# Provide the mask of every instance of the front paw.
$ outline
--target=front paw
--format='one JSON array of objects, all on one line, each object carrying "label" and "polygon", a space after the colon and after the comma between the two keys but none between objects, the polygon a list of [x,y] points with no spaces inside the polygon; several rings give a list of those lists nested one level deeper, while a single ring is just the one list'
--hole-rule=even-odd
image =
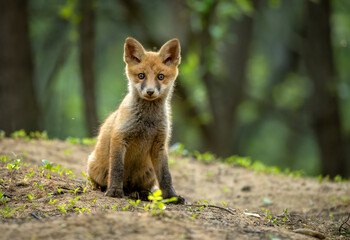
[{"label": "front paw", "polygon": [[183,196],[178,195],[177,197],[177,201],[173,203],[177,204],[186,205],[188,204],[188,203],[185,198],[181,197]]},{"label": "front paw", "polygon": [[[186,200],[186,199],[179,195],[175,196],[173,196],[177,198],[177,199],[176,201],[172,201],[169,203],[177,204],[186,205],[188,204]],[[169,199],[173,197],[171,197],[166,197],[163,199]]]},{"label": "front paw", "polygon": [[111,197],[120,198],[124,197],[124,194],[123,189],[122,189],[115,187],[111,187],[109,188],[108,188],[105,194],[105,196]]}]

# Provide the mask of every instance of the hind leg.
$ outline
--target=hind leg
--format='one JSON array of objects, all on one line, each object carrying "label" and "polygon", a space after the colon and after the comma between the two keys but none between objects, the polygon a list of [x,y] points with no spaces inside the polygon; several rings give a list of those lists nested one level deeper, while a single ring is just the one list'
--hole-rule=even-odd
[{"label": "hind leg", "polygon": [[108,164],[107,166],[103,164],[99,163],[99,160],[98,162],[94,153],[93,153],[89,156],[88,163],[88,174],[92,183],[93,187],[94,190],[101,189],[101,191],[105,191],[106,187],[107,187],[108,169]]}]

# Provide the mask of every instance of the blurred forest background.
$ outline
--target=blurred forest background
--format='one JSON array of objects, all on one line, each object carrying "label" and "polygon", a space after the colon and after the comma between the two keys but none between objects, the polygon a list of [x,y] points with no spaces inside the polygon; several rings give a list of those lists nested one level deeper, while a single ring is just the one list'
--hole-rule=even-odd
[{"label": "blurred forest background", "polygon": [[33,130],[46,130],[50,138],[84,137],[97,135],[99,125],[109,113],[115,110],[127,92],[127,81],[124,73],[123,46],[126,37],[133,36],[148,49],[155,50],[168,40],[175,37],[179,38],[182,46],[182,61],[173,100],[173,134],[172,143],[182,142],[188,150],[210,151],[218,156],[243,155],[267,164],[295,170],[303,169],[309,175],[324,174],[350,176],[350,1],[344,0],[174,0],[54,0],[0,0],[0,128],[8,134],[18,129]]}]

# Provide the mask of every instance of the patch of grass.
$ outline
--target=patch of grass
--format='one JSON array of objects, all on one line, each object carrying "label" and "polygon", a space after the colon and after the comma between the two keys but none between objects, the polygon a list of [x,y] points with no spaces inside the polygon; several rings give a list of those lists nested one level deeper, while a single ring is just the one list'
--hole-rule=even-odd
[{"label": "patch of grass", "polygon": [[80,142],[81,142],[79,138],[68,137],[66,140],[66,142],[67,142],[73,145],[76,144],[80,144]]},{"label": "patch of grass", "polygon": [[78,144],[85,145],[89,146],[94,145],[96,144],[97,140],[96,138],[79,138],[69,137],[65,140],[69,143],[73,145]]},{"label": "patch of grass", "polygon": [[4,218],[8,218],[12,217],[12,215],[16,212],[17,208],[7,206],[6,204],[1,211],[0,209],[0,213]]},{"label": "patch of grass", "polygon": [[97,139],[95,138],[83,138],[81,141],[83,145],[89,145],[87,146],[95,145],[97,141]]},{"label": "patch of grass", "polygon": [[172,145],[169,150],[171,154],[178,156],[187,156],[189,155],[189,151],[186,149],[185,148],[184,144],[178,143],[176,143]]},{"label": "patch of grass", "polygon": [[215,155],[209,152],[202,153],[204,154],[197,152],[199,151],[194,151],[194,153],[193,153],[196,159],[197,159],[206,163],[209,163],[215,161],[217,159]]},{"label": "patch of grass", "polygon": [[16,131],[10,134],[10,137],[16,139],[27,139],[25,140],[34,139],[48,139],[48,135],[46,131],[40,132],[38,131],[30,132],[27,134],[24,129],[23,129]]},{"label": "patch of grass", "polygon": [[22,129],[17,131],[16,131],[10,134],[10,137],[13,138],[17,139],[20,138],[24,138],[29,139],[29,135],[28,137],[24,129]]},{"label": "patch of grass", "polygon": [[207,163],[217,162],[221,162],[237,166],[246,168],[251,169],[257,172],[263,172],[271,174],[281,174],[288,175],[292,177],[297,177],[306,176],[304,170],[292,171],[288,168],[283,170],[275,166],[268,166],[260,161],[252,161],[250,157],[243,157],[235,155],[231,156],[227,158],[218,158],[216,155],[209,152],[200,153],[199,151],[190,152],[184,148],[184,145],[178,143],[173,145],[170,149],[170,153],[176,156],[186,156],[193,157],[200,161]]}]

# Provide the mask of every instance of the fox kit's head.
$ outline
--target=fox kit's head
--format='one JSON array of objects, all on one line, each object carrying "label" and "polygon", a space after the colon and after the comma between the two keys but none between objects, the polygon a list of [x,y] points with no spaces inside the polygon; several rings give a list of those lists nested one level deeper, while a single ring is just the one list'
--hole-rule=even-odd
[{"label": "fox kit's head", "polygon": [[137,94],[142,98],[151,101],[160,98],[166,98],[171,90],[178,73],[178,66],[181,60],[180,51],[180,45],[178,39],[173,39],[165,43],[158,52],[145,51],[142,45],[136,40],[130,37],[126,39],[124,47],[124,61],[126,64],[126,74],[129,80],[129,89],[133,94]]}]

